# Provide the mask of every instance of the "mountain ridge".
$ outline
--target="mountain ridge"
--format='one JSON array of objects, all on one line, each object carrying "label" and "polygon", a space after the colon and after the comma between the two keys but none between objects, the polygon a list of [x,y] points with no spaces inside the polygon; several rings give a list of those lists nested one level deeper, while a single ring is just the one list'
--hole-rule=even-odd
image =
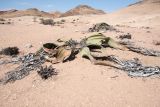
[{"label": "mountain ridge", "polygon": [[71,9],[68,11],[64,13],[57,11],[51,12],[47,12],[41,11],[36,8],[31,8],[24,10],[19,10],[13,9],[4,11],[0,11],[0,17],[4,17],[8,18],[13,17],[28,16],[36,16],[49,17],[56,18],[60,17],[64,17],[77,15],[81,15],[96,14],[104,14],[106,13],[102,10],[94,9],[93,7],[86,5],[79,5],[75,7],[76,8]]},{"label": "mountain ridge", "polygon": [[76,8],[71,9],[60,16],[63,17],[69,16],[82,15],[95,14],[105,14],[105,13],[103,10],[99,10],[87,5],[79,5],[75,7]]}]

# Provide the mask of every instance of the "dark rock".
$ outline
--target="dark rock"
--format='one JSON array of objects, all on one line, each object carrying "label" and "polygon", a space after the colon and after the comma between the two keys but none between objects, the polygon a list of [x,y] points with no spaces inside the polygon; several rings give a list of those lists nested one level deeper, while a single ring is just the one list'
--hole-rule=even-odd
[{"label": "dark rock", "polygon": [[32,44],[29,43],[25,45],[25,48],[29,48],[33,47]]}]

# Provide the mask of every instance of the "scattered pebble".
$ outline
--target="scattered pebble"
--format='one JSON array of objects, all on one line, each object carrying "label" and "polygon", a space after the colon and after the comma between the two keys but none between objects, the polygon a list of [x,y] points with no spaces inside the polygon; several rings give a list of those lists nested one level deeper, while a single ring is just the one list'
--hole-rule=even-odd
[{"label": "scattered pebble", "polygon": [[151,31],[146,31],[146,33],[151,33]]},{"label": "scattered pebble", "polygon": [[29,48],[33,47],[32,44],[29,43],[25,45],[25,48]]},{"label": "scattered pebble", "polygon": [[114,78],[120,77],[117,75],[115,76],[109,77],[113,79]]},{"label": "scattered pebble", "polygon": [[0,61],[0,65],[4,64],[6,62],[4,61]]},{"label": "scattered pebble", "polygon": [[42,45],[43,43],[44,42],[40,42],[38,43]]}]

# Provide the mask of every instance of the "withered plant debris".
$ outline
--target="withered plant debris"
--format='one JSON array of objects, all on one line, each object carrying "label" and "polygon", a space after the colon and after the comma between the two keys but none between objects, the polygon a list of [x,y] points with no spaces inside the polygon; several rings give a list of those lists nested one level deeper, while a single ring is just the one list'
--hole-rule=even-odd
[{"label": "withered plant debris", "polygon": [[79,48],[78,45],[79,43],[76,41],[72,39],[69,40],[64,42],[66,43],[64,45],[68,46],[72,49]]},{"label": "withered plant debris", "polygon": [[48,54],[53,54],[54,53],[54,49],[58,47],[59,46],[53,43],[46,43],[44,44],[43,45],[43,49],[44,51],[50,53]]},{"label": "withered plant debris", "polygon": [[106,31],[110,30],[108,31],[115,31],[116,29],[112,26],[106,23],[98,23],[94,25],[92,26],[94,27],[89,28],[88,31],[91,32],[95,32]]},{"label": "withered plant debris", "polygon": [[19,65],[19,66],[13,70],[6,73],[5,72],[5,77],[1,79],[1,83],[5,84],[11,82],[13,82],[17,80],[21,80],[22,79],[30,74],[30,71],[37,70],[45,61],[44,54],[42,53],[38,55],[35,55],[34,53],[30,53],[26,55],[21,57],[17,57],[17,60],[13,60],[12,63],[20,64]]},{"label": "withered plant debris", "polygon": [[42,79],[48,79],[48,78],[58,74],[56,70],[54,70],[56,69],[51,66],[47,67],[48,66],[43,67],[41,66],[39,70],[37,72],[40,76]]},{"label": "withered plant debris", "polygon": [[147,49],[143,47],[127,46],[131,51],[138,53],[140,53],[147,56],[153,56],[160,57],[160,51],[156,51],[151,49]]},{"label": "withered plant debris", "polygon": [[[124,50],[128,50],[143,54],[143,55],[156,56],[160,56],[160,52],[146,49],[144,48],[135,47],[132,42],[120,42],[122,43],[117,42],[111,38],[106,36],[101,33],[97,33],[99,34],[89,36],[89,37],[83,39],[79,42],[76,41],[71,39],[67,41],[62,40],[59,42],[63,43],[63,44],[59,46],[53,43],[48,43],[44,44],[42,48],[35,53],[31,53],[27,55],[20,57],[17,56],[16,59],[9,61],[8,62],[8,63],[19,64],[19,66],[14,70],[10,71],[6,73],[4,78],[0,80],[0,82],[5,84],[9,82],[13,82],[17,80],[19,80],[25,77],[30,74],[31,70],[32,71],[38,70],[38,74],[43,78],[41,79],[46,79],[52,76],[52,75],[56,75],[55,69],[51,67],[44,67],[43,69],[42,64],[43,64],[47,61],[51,62],[53,64],[64,62],[69,61],[74,59],[76,54],[81,53],[79,54],[83,57],[88,57],[92,64],[97,65],[111,66],[112,67],[123,70],[127,72],[129,76],[134,77],[147,77],[153,75],[159,75],[160,73],[160,67],[144,66],[139,60],[139,59],[126,60],[122,60],[119,58],[112,55],[108,56],[107,56],[105,60],[101,60],[100,57],[98,57],[93,54],[94,52],[93,50],[98,48],[99,49],[109,47],[116,49]],[[7,62],[2,62],[2,64],[6,64]]]},{"label": "withered plant debris", "polygon": [[119,36],[120,39],[131,39],[132,37],[133,36],[129,33],[122,35]]},{"label": "withered plant debris", "polygon": [[19,48],[17,47],[9,47],[2,49],[0,52],[0,54],[7,55],[11,56],[19,54]]},{"label": "withered plant debris", "polygon": [[47,43],[43,44],[43,47],[50,49],[53,49],[57,47],[57,45],[53,43]]},{"label": "withered plant debris", "polygon": [[111,55],[112,56],[108,56],[108,60],[112,61],[119,65],[121,65],[116,68],[123,70],[127,72],[129,76],[134,77],[148,77],[154,75],[159,75],[160,77],[160,67],[156,66],[157,67],[146,66],[142,64],[138,58],[135,58],[131,60],[128,60],[124,61],[119,58],[115,56]]},{"label": "withered plant debris", "polygon": [[134,52],[142,54],[147,56],[151,56],[160,57],[160,51],[156,51],[151,49],[147,49],[143,47],[139,47],[137,46],[132,42],[128,41],[121,41],[121,44],[125,45],[129,50]]}]

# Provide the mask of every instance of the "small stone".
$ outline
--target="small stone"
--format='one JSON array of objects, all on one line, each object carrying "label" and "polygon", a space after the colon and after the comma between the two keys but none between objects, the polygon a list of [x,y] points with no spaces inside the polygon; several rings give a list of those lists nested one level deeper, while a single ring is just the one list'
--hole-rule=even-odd
[{"label": "small stone", "polygon": [[20,59],[20,57],[14,57],[16,58],[12,58],[11,61],[14,62],[18,62]]},{"label": "small stone", "polygon": [[32,44],[29,43],[25,45],[25,48],[29,48],[33,47]]},{"label": "small stone", "polygon": [[15,94],[13,94],[11,98],[12,100],[16,100],[17,99],[17,95]]},{"label": "small stone", "polygon": [[42,45],[43,43],[44,42],[40,42],[38,43]]},{"label": "small stone", "polygon": [[6,62],[4,61],[0,61],[0,65],[4,64]]},{"label": "small stone", "polygon": [[35,87],[34,83],[32,86],[33,87]]}]

